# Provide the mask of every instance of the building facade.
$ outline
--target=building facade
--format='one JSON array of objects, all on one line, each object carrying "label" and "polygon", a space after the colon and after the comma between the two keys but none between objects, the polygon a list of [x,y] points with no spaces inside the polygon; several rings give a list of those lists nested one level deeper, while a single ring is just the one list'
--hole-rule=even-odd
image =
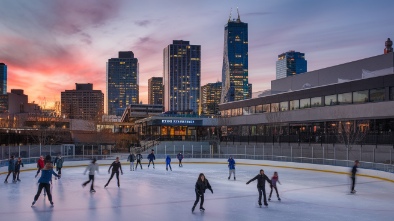
[{"label": "building facade", "polygon": [[5,63],[0,63],[0,95],[6,95],[7,93],[7,65],[3,64]]},{"label": "building facade", "polygon": [[106,82],[107,92],[106,97],[106,101],[107,113],[110,115],[122,115],[127,105],[139,103],[139,68],[138,59],[134,57],[134,53],[131,51],[120,51],[118,58],[113,58],[109,59],[107,63]]},{"label": "building facade", "polygon": [[209,83],[201,87],[201,110],[203,114],[212,115],[220,114],[219,113],[219,107],[221,96],[222,86],[222,82],[219,82],[215,83]]},{"label": "building facade", "polygon": [[172,44],[168,45],[163,51],[163,71],[164,93],[164,105],[165,111],[192,113],[197,113],[199,107],[201,72],[201,45],[190,45],[189,41],[178,40],[174,40]]},{"label": "building facade", "polygon": [[76,90],[66,90],[63,92],[61,92],[61,113],[64,117],[72,119],[97,120],[100,120],[104,112],[104,96],[101,90],[93,90],[93,84],[80,84],[76,83]]},{"label": "building facade", "polygon": [[[223,117],[219,124],[223,129],[222,133],[229,137],[249,137],[245,140],[256,140],[262,142],[278,142],[277,137],[283,137],[282,142],[312,142],[337,143],[335,142],[365,144],[392,143],[394,136],[394,81],[394,57],[393,53],[381,55],[313,71],[322,81],[326,80],[327,84],[283,92],[262,97],[219,105]],[[332,76],[338,77],[342,73],[351,76],[360,76],[351,80],[332,83],[328,80]],[[295,83],[304,79],[304,74],[291,77]],[[366,74],[361,74],[366,70],[371,70]]]},{"label": "building facade", "polygon": [[163,78],[161,77],[153,77],[148,80],[148,104],[155,105],[163,105]]},{"label": "building facade", "polygon": [[301,74],[307,72],[307,60],[305,60],[305,54],[303,53],[298,52],[294,51],[289,51],[278,55],[278,60],[276,63],[276,79],[279,79],[284,78],[298,74]]},{"label": "building facade", "polygon": [[230,18],[225,26],[224,43],[223,61],[222,72],[222,86],[221,103],[236,101],[247,99],[251,97],[251,94],[249,93],[248,70],[248,24],[241,21],[238,12],[238,18],[231,20],[231,16]]},{"label": "building facade", "polygon": [[21,89],[11,89],[11,92],[4,94],[0,95],[0,113],[14,114],[29,113],[37,113],[41,112],[40,108],[37,104],[33,103],[28,103],[28,95],[24,94],[24,91]]}]

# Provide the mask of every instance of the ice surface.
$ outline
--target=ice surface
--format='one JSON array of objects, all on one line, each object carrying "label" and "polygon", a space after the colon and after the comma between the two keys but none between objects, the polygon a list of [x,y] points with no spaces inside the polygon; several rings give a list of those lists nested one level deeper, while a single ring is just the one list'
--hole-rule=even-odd
[{"label": "ice surface", "polygon": [[[393,220],[394,187],[393,183],[381,180],[363,177],[358,178],[356,187],[357,193],[353,195],[349,193],[349,177],[342,174],[327,173],[302,170],[268,167],[263,168],[270,178],[274,171],[278,172],[281,183],[278,187],[282,201],[280,202],[273,196],[268,208],[259,208],[257,204],[258,193],[256,187],[256,181],[248,185],[244,184],[257,174],[262,167],[254,166],[236,166],[236,181],[228,179],[228,170],[227,165],[210,164],[186,164],[181,168],[176,164],[172,164],[173,171],[166,171],[164,164],[156,165],[156,169],[149,168],[145,164],[143,170],[129,171],[127,165],[123,165],[125,174],[120,176],[121,182],[121,188],[117,187],[115,177],[105,190],[104,185],[109,177],[108,166],[100,166],[100,175],[96,175],[95,188],[97,192],[93,194],[89,193],[89,186],[82,189],[81,185],[89,176],[83,174],[85,167],[69,168],[64,168],[62,172],[63,177],[59,180],[53,180],[52,190],[54,205],[53,209],[42,194],[34,207],[30,207],[37,189],[37,183],[38,178],[34,178],[35,171],[21,172],[21,182],[17,183],[0,184],[0,214],[1,220],[65,220],[69,221],[78,220],[101,220],[105,221],[114,220],[158,220],[162,221],[187,220],[353,220],[361,221],[366,220]],[[203,213],[197,210],[191,214],[191,208],[195,200],[194,185],[200,172],[204,173],[212,186],[214,193],[206,192],[204,207],[207,210]],[[267,195],[270,189],[267,184]],[[5,179],[4,174],[0,178]]]}]

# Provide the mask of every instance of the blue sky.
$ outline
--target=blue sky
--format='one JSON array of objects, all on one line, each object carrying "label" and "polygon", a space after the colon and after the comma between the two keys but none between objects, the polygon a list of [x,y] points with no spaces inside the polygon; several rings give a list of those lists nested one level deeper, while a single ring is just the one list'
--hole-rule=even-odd
[{"label": "blue sky", "polygon": [[394,39],[394,28],[393,17],[394,1],[386,0],[332,0],[328,1],[312,0],[201,0],[197,1],[179,0],[86,0],[82,1],[72,0],[65,1],[47,0],[4,0],[0,9],[0,61],[8,64],[9,74],[8,88],[23,88],[29,96],[29,100],[38,102],[45,97],[48,101],[60,100],[60,92],[69,89],[74,89],[76,83],[93,83],[95,89],[100,89],[105,93],[105,71],[107,59],[116,57],[118,51],[132,50],[139,60],[140,68],[140,100],[147,103],[147,81],[151,76],[162,76],[162,49],[175,40],[186,40],[202,46],[202,85],[212,82],[221,81],[224,28],[232,8],[234,18],[238,7],[242,21],[249,24],[249,78],[255,92],[270,88],[270,80],[275,79],[275,64],[278,54],[290,50],[305,52],[309,71],[381,54],[384,48],[384,41],[389,37]]}]

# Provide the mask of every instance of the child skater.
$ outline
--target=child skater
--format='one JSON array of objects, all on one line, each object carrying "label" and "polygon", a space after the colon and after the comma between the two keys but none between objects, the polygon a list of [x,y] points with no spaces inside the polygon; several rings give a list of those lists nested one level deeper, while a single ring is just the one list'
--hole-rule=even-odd
[{"label": "child skater", "polygon": [[134,165],[135,157],[134,153],[130,152],[130,156],[129,154],[127,161],[131,162],[130,163],[130,171],[134,171]]},{"label": "child skater", "polygon": [[201,198],[200,207],[200,211],[205,211],[204,207],[203,209],[204,198],[204,194],[206,189],[209,189],[213,195],[213,191],[210,184],[209,185],[208,179],[206,179],[204,174],[202,173],[200,173],[197,181],[195,185],[195,189],[196,199],[192,208],[192,212],[194,212],[195,208],[198,203],[200,198]]},{"label": "child skater", "polygon": [[18,157],[18,161],[17,159],[15,166],[15,170],[17,181],[21,181],[19,178],[20,172],[20,168],[23,167],[24,167],[24,165],[22,161],[22,158],[20,157]]},{"label": "child skater", "polygon": [[260,208],[262,205],[261,201],[262,197],[262,193],[264,197],[264,205],[267,206],[268,206],[268,204],[266,198],[265,183],[266,181],[271,184],[272,184],[270,179],[264,174],[264,170],[261,169],[259,174],[257,175],[246,183],[247,185],[251,182],[257,179],[258,180],[257,187],[259,194],[259,199],[258,201]]},{"label": "child skater", "polygon": [[36,178],[40,172],[44,167],[45,166],[44,157],[42,156],[41,155],[37,162],[37,172],[35,176]]},{"label": "child skater", "polygon": [[166,169],[168,172],[168,166],[172,172],[171,163],[170,165],[171,161],[171,157],[168,155],[167,154],[166,161]]},{"label": "child skater", "polygon": [[[59,175],[61,175],[61,171],[63,166],[64,159],[60,156],[62,155],[58,155],[58,157],[56,157],[55,161],[56,171],[57,171]],[[56,177],[55,178],[56,180]]]},{"label": "child skater", "polygon": [[274,172],[274,174],[271,179],[271,183],[273,184],[270,185],[271,189],[270,194],[268,199],[270,202],[273,190],[274,189],[275,189],[277,196],[278,200],[281,201],[280,196],[279,198],[279,194],[278,192],[276,183],[277,183],[281,184],[278,177],[278,173],[276,172]]},{"label": "child skater", "polygon": [[46,163],[44,167],[41,172],[41,176],[39,180],[38,181],[39,185],[37,193],[34,198],[34,201],[32,202],[32,206],[35,204],[39,197],[43,188],[44,188],[47,194],[51,205],[53,206],[52,196],[51,193],[50,188],[51,184],[50,184],[52,177],[52,175],[54,175],[59,178],[61,177],[53,171],[53,167],[52,163]]},{"label": "child skater", "polygon": [[181,152],[177,155],[177,159],[179,160],[179,167],[183,167],[182,162],[183,156]]},{"label": "child skater", "polygon": [[118,187],[120,187],[119,172],[120,169],[122,176],[123,174],[123,173],[120,161],[119,162],[119,157],[116,157],[116,159],[111,165],[108,170],[108,172],[109,174],[112,167],[112,172],[110,177],[108,181],[105,185],[104,187],[107,187],[109,183],[115,174],[116,174],[117,181]]},{"label": "child skater", "polygon": [[231,174],[234,174],[234,180],[236,180],[235,173],[235,161],[232,157],[231,155],[228,160],[229,175],[228,180],[230,180],[231,176]]},{"label": "child skater", "polygon": [[83,183],[82,186],[85,187],[91,180],[91,184],[90,191],[91,193],[96,192],[94,189],[94,179],[95,171],[99,172],[99,168],[97,163],[96,165],[96,161],[97,161],[94,157],[92,161],[89,165],[88,165],[84,173],[85,176],[86,174],[86,172],[89,171],[89,180]]},{"label": "child skater", "polygon": [[149,154],[147,158],[149,159],[148,169],[149,168],[151,161],[153,165],[154,170],[155,168],[154,161],[155,159],[154,150],[152,149],[150,154]]},{"label": "child skater", "polygon": [[136,164],[135,171],[137,168],[139,163],[141,170],[143,169],[142,166],[141,161],[143,158],[141,154],[139,152],[136,156],[137,163]]}]

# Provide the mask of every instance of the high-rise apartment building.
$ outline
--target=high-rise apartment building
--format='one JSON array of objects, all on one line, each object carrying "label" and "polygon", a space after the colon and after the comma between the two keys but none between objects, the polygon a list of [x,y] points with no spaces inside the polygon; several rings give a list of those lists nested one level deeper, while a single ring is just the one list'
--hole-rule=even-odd
[{"label": "high-rise apartment building", "polygon": [[163,103],[163,78],[161,77],[153,77],[148,80],[148,104],[155,104],[162,105]]},{"label": "high-rise apartment building", "polygon": [[219,82],[215,83],[209,83],[201,87],[201,110],[203,114],[211,114],[209,115],[219,114],[219,106],[221,97],[222,87],[222,82]]},{"label": "high-rise apartment building", "polygon": [[72,119],[98,120],[100,120],[104,112],[104,96],[101,90],[93,90],[93,84],[80,84],[76,83],[76,90],[66,90],[63,92],[61,92],[61,114],[66,117]]},{"label": "high-rise apartment building", "polygon": [[278,55],[278,60],[276,63],[276,79],[279,79],[307,72],[307,60],[305,60],[305,54],[303,53],[298,52],[294,51],[289,51]]},{"label": "high-rise apartment building", "polygon": [[193,112],[197,114],[199,106],[200,90],[201,68],[201,45],[190,45],[189,41],[178,40],[174,40],[172,44],[168,45],[163,51],[163,71],[164,93],[164,105],[165,111],[187,112],[189,113]]},{"label": "high-rise apartment building", "polygon": [[138,59],[134,57],[134,53],[131,51],[120,51],[118,58],[112,58],[108,60],[107,65],[106,87],[107,92],[106,95],[106,99],[107,113],[110,115],[122,115],[126,107],[130,104],[139,104],[139,74]]},{"label": "high-rise apartment building", "polygon": [[248,70],[248,24],[241,21],[239,13],[237,19],[232,20],[230,15],[228,22],[225,26],[224,43],[223,63],[222,72],[222,86],[221,103],[223,103],[247,99],[251,97],[249,93]]},{"label": "high-rise apartment building", "polygon": [[7,65],[3,64],[5,63],[0,63],[0,95],[6,95],[7,93]]}]

